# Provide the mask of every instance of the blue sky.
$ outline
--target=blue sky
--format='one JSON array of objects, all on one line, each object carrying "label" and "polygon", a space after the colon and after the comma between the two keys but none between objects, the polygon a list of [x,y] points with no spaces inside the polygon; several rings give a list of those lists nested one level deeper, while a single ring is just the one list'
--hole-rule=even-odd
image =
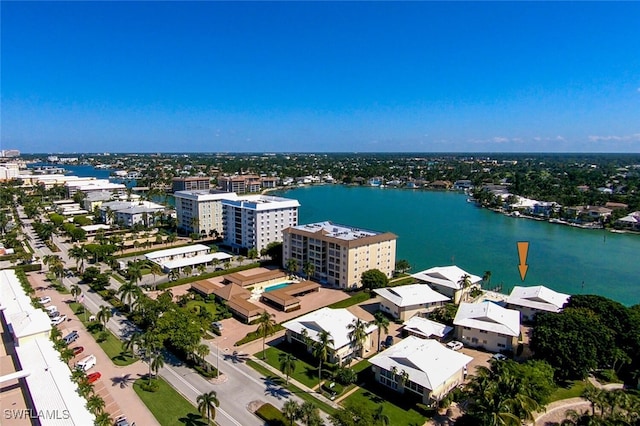
[{"label": "blue sky", "polygon": [[33,152],[332,152],[640,152],[640,2],[476,2],[404,2],[327,2],[201,2],[186,3],[154,2],[1,2],[1,148]]}]

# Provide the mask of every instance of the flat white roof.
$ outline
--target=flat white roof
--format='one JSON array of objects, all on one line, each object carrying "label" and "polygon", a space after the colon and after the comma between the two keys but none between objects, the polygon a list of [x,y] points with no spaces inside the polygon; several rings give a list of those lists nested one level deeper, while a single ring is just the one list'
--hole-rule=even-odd
[{"label": "flat white roof", "polygon": [[[318,336],[321,331],[325,331],[329,332],[334,341],[333,349],[338,350],[346,345],[350,344],[348,325],[354,322],[358,318],[346,309],[332,309],[325,307],[302,316],[281,325],[287,329],[299,334],[306,328],[308,337],[314,341],[318,341]],[[368,335],[376,329],[376,325],[370,325],[366,329]]]},{"label": "flat white roof", "polygon": [[222,204],[224,205],[259,211],[265,211],[277,209],[300,207],[298,200],[281,197],[262,195],[249,195],[240,197],[234,200],[228,199],[223,199]]},{"label": "flat white roof", "polygon": [[213,259],[226,260],[232,258],[230,254],[216,252],[204,255],[195,256],[182,258],[170,261],[165,262],[161,264],[164,268],[171,269],[179,268],[196,265],[204,263],[208,263],[213,261]]},{"label": "flat white roof", "polygon": [[6,319],[15,336],[18,338],[29,336],[45,332],[50,331],[52,327],[50,318],[44,311],[32,308],[29,310],[12,314]]},{"label": "flat white roof", "polygon": [[236,200],[238,197],[235,192],[226,192],[218,191],[210,192],[210,190],[185,190],[181,191],[176,191],[173,197],[194,200],[200,202],[209,201],[224,200],[222,199]]},{"label": "flat white roof", "polygon": [[69,368],[60,358],[60,354],[55,350],[51,341],[45,338],[35,338],[15,348],[22,368],[30,373],[25,379],[31,398],[38,413],[42,413],[43,418],[39,418],[42,425],[63,426],[84,426],[94,424],[95,418],[86,407],[86,400],[77,393],[77,385],[70,380],[71,372]]},{"label": "flat white roof", "polygon": [[388,300],[395,305],[399,307],[414,306],[412,305],[427,304],[448,301],[450,298],[439,293],[432,289],[428,285],[422,284],[411,284],[411,285],[374,289],[374,292],[378,294],[381,297]]},{"label": "flat white roof", "polygon": [[461,303],[454,320],[454,325],[459,326],[464,326],[476,329],[517,337],[520,333],[520,312],[518,311],[504,308],[490,301],[486,301],[479,303]]},{"label": "flat white roof", "polygon": [[173,248],[151,252],[146,254],[147,259],[152,260],[164,257],[170,256],[183,255],[204,250],[208,251],[211,249],[207,246],[202,244],[195,244],[193,245],[185,246]]},{"label": "flat white roof", "polygon": [[435,336],[439,338],[443,337],[452,331],[453,327],[423,318],[418,316],[414,316],[403,323],[404,329],[420,335],[424,338],[428,338]]},{"label": "flat white roof", "polygon": [[96,225],[91,225],[83,226],[80,228],[87,232],[89,232],[96,231],[101,229],[106,230],[110,229],[111,227],[110,225],[102,224],[94,224]]},{"label": "flat white roof", "polygon": [[334,238],[347,241],[356,240],[361,238],[374,236],[382,234],[382,232],[375,231],[349,226],[337,224],[330,221],[325,221],[302,225],[298,225],[291,228],[314,233],[322,230],[323,235]]},{"label": "flat white roof", "polygon": [[395,366],[398,373],[405,371],[409,376],[409,380],[431,390],[436,389],[471,362],[473,358],[447,348],[435,340],[429,339],[421,339],[414,336],[409,336],[369,360],[372,364],[391,372]]},{"label": "flat white roof", "polygon": [[8,269],[4,270],[0,270],[0,312],[2,310],[7,320],[12,315],[27,311],[34,310],[30,297],[26,295],[13,269]]},{"label": "flat white roof", "polygon": [[455,266],[435,267],[410,275],[413,277],[421,281],[454,289],[455,290],[460,290],[461,286],[459,283],[461,279],[464,275],[469,275],[471,283],[474,284],[481,282],[483,278],[469,273],[454,265]]},{"label": "flat white roof", "polygon": [[515,286],[506,301],[509,304],[526,307],[538,310],[553,312],[560,312],[569,299],[571,295],[556,292],[544,286],[535,286],[529,287]]}]

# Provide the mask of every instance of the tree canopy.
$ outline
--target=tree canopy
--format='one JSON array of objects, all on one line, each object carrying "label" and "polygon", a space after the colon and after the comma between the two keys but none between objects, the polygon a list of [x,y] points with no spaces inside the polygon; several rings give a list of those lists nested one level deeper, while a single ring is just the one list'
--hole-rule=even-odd
[{"label": "tree canopy", "polygon": [[384,273],[377,269],[372,269],[364,272],[361,277],[361,281],[362,287],[371,291],[372,290],[378,288],[386,287],[388,284],[388,278]]}]

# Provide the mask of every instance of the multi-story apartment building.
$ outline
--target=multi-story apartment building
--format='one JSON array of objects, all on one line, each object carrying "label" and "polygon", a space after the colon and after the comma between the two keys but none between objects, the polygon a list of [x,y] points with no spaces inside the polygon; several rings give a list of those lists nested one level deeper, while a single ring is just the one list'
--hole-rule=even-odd
[{"label": "multi-story apartment building", "polygon": [[185,232],[190,233],[194,232],[209,235],[222,235],[224,230],[222,200],[227,199],[236,200],[238,196],[234,193],[215,191],[203,190],[193,191],[179,191],[174,193],[176,213],[177,215],[177,226]]},{"label": "multi-story apartment building", "polygon": [[208,190],[210,189],[210,177],[177,177],[172,179],[172,192],[183,191]]},{"label": "multi-story apartment building", "polygon": [[328,221],[304,225],[296,226],[284,230],[283,243],[283,266],[286,266],[289,259],[295,259],[301,270],[307,262],[314,266],[314,276],[323,283],[342,288],[351,288],[361,286],[360,279],[363,272],[373,269],[378,269],[390,278],[395,267],[396,243],[397,236],[391,233],[359,229],[354,227],[335,224]]},{"label": "multi-story apartment building", "polygon": [[283,237],[283,230],[298,224],[299,201],[280,197],[261,195],[252,195],[231,199],[222,199],[224,230],[224,241],[235,250],[255,248],[259,251],[266,247],[270,242],[281,242]]},{"label": "multi-story apartment building", "polygon": [[236,175],[234,176],[222,176],[218,178],[218,185],[222,191],[229,192],[234,192],[238,194],[251,193],[259,192],[262,187],[261,178],[256,175]]}]

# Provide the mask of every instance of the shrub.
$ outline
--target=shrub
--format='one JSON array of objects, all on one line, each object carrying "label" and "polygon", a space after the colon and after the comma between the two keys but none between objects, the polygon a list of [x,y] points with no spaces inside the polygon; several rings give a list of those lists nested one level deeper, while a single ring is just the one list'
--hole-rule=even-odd
[{"label": "shrub", "polygon": [[145,380],[141,382],[140,381],[140,385],[141,389],[147,392],[155,392],[159,389],[159,385],[157,381],[152,379],[150,383],[146,380]]},{"label": "shrub", "polygon": [[109,335],[107,331],[103,331],[99,333],[96,339],[97,342],[99,343],[103,342],[107,340]]},{"label": "shrub", "polygon": [[353,369],[347,368],[339,368],[335,374],[335,380],[339,383],[343,385],[349,385],[356,382],[357,378],[357,373]]}]

